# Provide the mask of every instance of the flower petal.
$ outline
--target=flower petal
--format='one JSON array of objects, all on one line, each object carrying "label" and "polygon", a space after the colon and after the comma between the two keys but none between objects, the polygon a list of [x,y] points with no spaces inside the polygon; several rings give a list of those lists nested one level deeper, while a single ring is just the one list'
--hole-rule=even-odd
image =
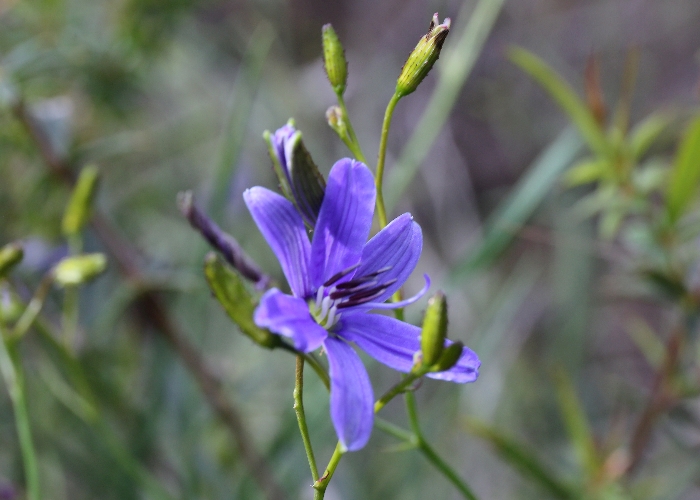
[{"label": "flower petal", "polygon": [[313,285],[318,288],[335,274],[356,264],[359,260],[368,237],[372,222],[376,194],[373,175],[364,164],[346,158],[335,163],[329,175],[324,198],[314,232],[312,243],[310,272]]},{"label": "flower petal", "polygon": [[410,371],[414,363],[414,354],[420,351],[420,328],[388,316],[360,313],[343,315],[333,330],[341,337],[356,344],[369,355],[378,361],[392,368],[402,372]]},{"label": "flower petal", "polygon": [[[479,373],[480,361],[477,355],[472,350],[465,346],[457,363],[450,369],[444,372],[430,373],[427,376],[431,378],[458,383],[467,383],[474,382],[478,377]],[[447,340],[445,346],[449,345],[453,343]]]},{"label": "flower petal", "polygon": [[359,357],[352,347],[343,341],[329,336],[324,343],[329,362],[331,385],[330,401],[331,417],[341,445],[346,451],[355,451],[364,447],[370,436],[373,424],[373,415],[374,397],[368,375]]},{"label": "flower petal", "polygon": [[327,331],[316,323],[310,314],[308,306],[303,299],[287,295],[274,288],[266,292],[262,297],[260,303],[254,312],[254,321],[259,327],[267,328],[274,333],[291,338],[296,349],[305,352],[313,351],[320,346],[327,336]]},{"label": "flower petal", "polygon": [[286,278],[294,295],[298,297],[308,297],[312,292],[308,269],[311,247],[301,216],[290,202],[282,196],[262,187],[254,187],[244,192],[243,197],[254,220],[279,261]]},{"label": "flower petal", "polygon": [[366,244],[362,253],[360,268],[355,272],[355,277],[361,277],[389,267],[389,269],[378,276],[379,282],[386,282],[392,279],[396,279],[395,283],[388,287],[381,296],[373,300],[373,302],[383,302],[402,286],[417,264],[422,248],[422,232],[420,226],[414,221],[408,212],[395,219],[377,234]]},{"label": "flower petal", "polygon": [[[337,335],[356,344],[369,355],[378,361],[392,368],[402,372],[409,372],[414,364],[414,355],[420,351],[420,328],[387,316],[360,313],[356,314],[345,315],[340,319],[334,330]],[[469,347],[464,347],[462,354],[456,365],[444,372],[428,373],[426,377],[458,383],[466,383],[473,382],[477,379],[480,362],[476,354]],[[445,340],[445,346],[451,345],[453,341]]]}]

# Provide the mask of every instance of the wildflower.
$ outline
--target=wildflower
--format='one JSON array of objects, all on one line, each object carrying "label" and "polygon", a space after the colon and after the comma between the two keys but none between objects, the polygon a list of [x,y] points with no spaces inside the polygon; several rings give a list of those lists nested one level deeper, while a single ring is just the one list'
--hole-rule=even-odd
[{"label": "wildflower", "polygon": [[[309,352],[323,345],[328,358],[331,383],[331,417],[342,447],[350,451],[361,449],[369,438],[373,423],[373,394],[368,375],[359,357],[350,344],[355,344],[377,360],[402,372],[409,372],[414,364],[414,355],[420,351],[420,328],[384,315],[368,314],[371,310],[403,307],[414,302],[425,293],[429,284],[427,277],[425,289],[414,297],[397,303],[385,303],[387,299],[402,286],[416,265],[422,249],[422,231],[409,213],[401,215],[367,242],[372,222],[376,193],[372,174],[364,164],[343,158],[331,170],[313,236],[310,242],[301,215],[286,198],[262,187],[254,187],[243,193],[246,203],[256,223],[278,259],[292,291],[292,296],[273,288],[264,294],[253,318],[257,325],[291,339],[298,351]],[[463,383],[474,381],[478,375],[479,359],[470,349],[464,348],[456,365],[443,373],[428,373],[429,377]]]}]

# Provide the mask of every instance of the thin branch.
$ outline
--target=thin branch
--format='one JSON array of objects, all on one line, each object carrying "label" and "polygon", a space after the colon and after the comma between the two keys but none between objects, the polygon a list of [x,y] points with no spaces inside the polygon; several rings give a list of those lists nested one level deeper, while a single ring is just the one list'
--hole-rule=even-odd
[{"label": "thin branch", "polygon": [[[234,436],[241,457],[254,479],[269,499],[280,500],[287,497],[283,490],[277,485],[272,471],[261,455],[255,450],[238,409],[227,399],[220,380],[211,370],[202,356],[187,339],[172,320],[160,296],[148,289],[137,299],[136,306],[143,316],[162,336],[170,345],[197,382],[208,403]],[[112,256],[125,279],[137,283],[145,281],[138,264],[139,257],[137,252],[117,230],[105,216],[95,211],[92,221],[92,226],[107,250]],[[13,107],[13,112],[37,146],[44,162],[53,175],[72,187],[75,182],[75,176],[69,164],[55,154],[47,137],[41,127],[32,116],[23,100],[18,100]]]}]

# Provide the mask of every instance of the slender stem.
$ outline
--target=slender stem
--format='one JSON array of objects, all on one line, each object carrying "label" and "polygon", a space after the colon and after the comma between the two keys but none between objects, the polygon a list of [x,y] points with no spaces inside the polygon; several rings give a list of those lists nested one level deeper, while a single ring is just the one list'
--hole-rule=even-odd
[{"label": "slender stem", "polygon": [[400,440],[417,446],[418,445],[417,440],[414,434],[392,423],[378,417],[375,417],[374,423],[376,428]]},{"label": "slender stem", "polygon": [[295,387],[293,392],[294,402],[294,408],[307,457],[312,477],[315,483],[319,479],[317,466],[314,455],[313,449],[311,443],[307,425],[303,403],[303,382],[304,356],[296,356],[295,383]]},{"label": "slender stem", "polygon": [[16,367],[5,341],[4,328],[0,332],[0,369],[9,393],[14,413],[17,432],[21,451],[26,483],[28,500],[40,500],[40,486],[38,465],[33,443],[29,418],[25,397],[23,378],[20,368]]},{"label": "slender stem", "polygon": [[387,391],[380,399],[375,402],[374,408],[374,412],[377,413],[390,401],[399,394],[405,392],[410,385],[416,380],[422,376],[426,372],[418,372],[414,373],[410,373],[399,382]]},{"label": "slender stem", "polygon": [[338,103],[347,127],[348,134],[347,141],[344,141],[345,143],[356,158],[360,161],[366,164],[367,161],[362,151],[358,140],[356,136],[349,117],[344,99],[342,94],[338,92],[337,97]]},{"label": "slender stem", "polygon": [[314,496],[314,500],[322,500],[324,497],[326,489],[332,477],[343,454],[342,448],[340,442],[338,442],[333,454],[323,474],[313,485],[313,487],[316,491]]},{"label": "slender stem", "polygon": [[382,127],[376,172],[375,177],[376,191],[377,193],[376,204],[380,227],[381,229],[387,225],[387,219],[383,196],[382,187],[388,135],[395,107],[401,96],[395,93],[392,97],[387,106]]},{"label": "slender stem", "polygon": [[35,293],[11,332],[8,340],[15,342],[24,336],[31,327],[41,310],[53,282],[53,273],[50,271],[44,276]]},{"label": "slender stem", "polygon": [[318,361],[315,357],[309,353],[302,353],[303,359],[310,364],[312,368],[317,374],[326,388],[326,389],[330,390],[330,381],[328,373],[325,369]]},{"label": "slender stem", "polygon": [[[77,286],[68,286],[64,288],[63,313],[62,322],[64,343],[70,348],[73,346],[77,332],[79,317],[79,290]],[[78,234],[68,237],[70,255],[78,255],[82,252],[83,244],[81,236]]]},{"label": "slender stem", "polygon": [[461,478],[457,474],[437,453],[424,438],[419,424],[414,394],[411,392],[405,392],[405,398],[406,406],[410,424],[416,439],[418,448],[428,461],[454,485],[467,500],[476,500],[476,496]]}]

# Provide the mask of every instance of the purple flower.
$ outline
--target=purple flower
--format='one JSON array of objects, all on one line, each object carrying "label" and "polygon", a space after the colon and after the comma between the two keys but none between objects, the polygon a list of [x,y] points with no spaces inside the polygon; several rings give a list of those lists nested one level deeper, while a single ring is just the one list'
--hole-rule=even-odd
[{"label": "purple flower", "polygon": [[[373,175],[364,164],[344,158],[334,165],[329,175],[325,194],[311,242],[299,213],[288,199],[262,187],[254,187],[243,193],[246,203],[256,223],[278,259],[292,291],[291,296],[273,288],[264,294],[254,316],[256,325],[290,338],[297,349],[307,352],[323,346],[328,358],[331,383],[331,417],[341,444],[346,450],[358,450],[366,444],[372,430],[374,396],[366,370],[350,343],[355,344],[377,360],[399,371],[409,372],[414,364],[414,355],[420,351],[420,328],[384,315],[368,314],[371,310],[403,307],[417,300],[427,288],[413,298],[397,303],[385,303],[403,284],[416,266],[422,247],[422,232],[409,213],[401,215],[367,242],[372,222],[376,194]],[[456,366],[446,372],[428,373],[429,377],[463,383],[474,381],[478,375],[479,360],[471,350],[465,348]]]}]

